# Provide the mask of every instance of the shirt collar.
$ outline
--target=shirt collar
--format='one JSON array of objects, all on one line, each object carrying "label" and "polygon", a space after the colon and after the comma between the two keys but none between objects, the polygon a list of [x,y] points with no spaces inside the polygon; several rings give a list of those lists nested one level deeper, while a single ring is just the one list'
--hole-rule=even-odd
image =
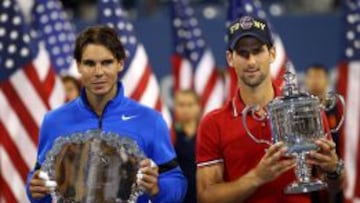
[{"label": "shirt collar", "polygon": [[[117,83],[117,91],[116,96],[112,99],[108,101],[112,103],[115,104],[119,104],[123,101],[124,95],[124,89],[123,85],[119,80]],[[87,100],[85,88],[83,87],[81,90],[80,97],[79,99],[81,104],[84,106],[90,107],[88,100]]]}]

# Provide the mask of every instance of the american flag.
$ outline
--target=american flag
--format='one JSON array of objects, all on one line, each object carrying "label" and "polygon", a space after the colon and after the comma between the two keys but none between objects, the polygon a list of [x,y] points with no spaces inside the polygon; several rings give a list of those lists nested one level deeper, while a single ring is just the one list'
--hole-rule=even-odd
[{"label": "american flag", "polygon": [[169,127],[171,124],[171,119],[170,114],[166,106],[162,104],[160,90],[157,80],[151,68],[148,57],[143,45],[138,40],[135,33],[133,24],[129,21],[125,12],[121,7],[118,0],[98,0],[98,22],[101,24],[105,24],[116,29],[118,33],[119,38],[123,45],[126,51],[127,58],[125,62],[124,70],[120,73],[120,77],[124,84],[125,94],[145,105],[155,109],[161,112]]},{"label": "american flag", "polygon": [[33,168],[36,161],[36,156],[39,127],[42,121],[44,114],[50,109],[60,105],[66,99],[61,84],[50,67],[50,63],[45,51],[39,48],[37,39],[34,31],[31,31],[21,14],[18,6],[15,0],[3,0],[0,4],[0,114],[0,203],[23,203],[28,201],[25,192],[25,183],[28,171]]},{"label": "american flag", "polygon": [[203,108],[203,114],[221,106],[224,100],[224,85],[222,77],[216,69],[215,59],[210,49],[206,44],[204,39],[197,19],[195,18],[193,9],[189,5],[187,0],[173,0],[171,10],[173,30],[174,42],[173,67],[174,81],[175,91],[179,89],[188,89],[194,88],[197,93],[201,98],[201,104]]},{"label": "american flag", "polygon": [[345,122],[343,128],[343,133],[341,136],[341,145],[340,145],[345,165],[346,173],[346,187],[344,191],[345,202],[358,203],[360,202],[360,0],[344,0],[343,5],[343,26],[342,35],[343,45],[341,61],[338,67],[338,74],[337,89],[340,94],[344,95],[346,102],[346,113]]},{"label": "american flag", "polygon": [[[266,19],[266,14],[262,7],[260,1],[256,0],[229,0],[227,19],[226,27],[234,20],[239,17],[245,15],[257,16],[261,18]],[[291,64],[289,59],[285,51],[285,48],[279,35],[275,32],[273,27],[271,27],[273,40],[276,51],[276,57],[274,61],[271,65],[271,73],[273,80],[275,84],[281,85],[283,81],[283,75],[286,69],[286,65],[289,64],[289,67],[292,72],[295,72],[294,68]],[[229,68],[228,73],[229,73],[226,78],[226,89],[228,94],[227,98],[231,98],[234,93],[235,93],[237,84],[237,79],[232,69],[233,68]]]},{"label": "american flag", "polygon": [[[40,39],[42,39],[41,45],[42,49],[45,45],[46,50],[48,50],[49,55],[52,62],[52,69],[56,71],[59,74],[66,75],[64,74],[76,75],[76,73],[70,71],[76,71],[75,64],[73,57],[73,52],[75,41],[75,30],[70,22],[60,1],[58,0],[35,0],[34,5],[32,11],[32,20],[33,18],[32,28],[36,30],[38,34]],[[73,67],[73,69],[69,68]]]}]

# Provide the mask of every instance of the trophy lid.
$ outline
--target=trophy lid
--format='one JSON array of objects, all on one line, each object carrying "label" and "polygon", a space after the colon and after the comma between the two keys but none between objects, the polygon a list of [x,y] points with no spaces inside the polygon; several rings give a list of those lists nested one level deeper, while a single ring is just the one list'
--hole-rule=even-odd
[{"label": "trophy lid", "polygon": [[293,97],[299,95],[299,89],[297,85],[295,80],[296,78],[295,74],[294,74],[287,69],[287,70],[284,74],[283,79],[284,77],[285,84],[283,88],[283,96],[288,97]]},{"label": "trophy lid", "polygon": [[289,66],[291,65],[287,64],[287,69],[283,76],[284,80],[284,86],[282,90],[282,95],[277,97],[269,103],[268,107],[273,107],[275,106],[282,105],[285,103],[289,102],[293,103],[297,101],[300,102],[319,102],[317,97],[313,96],[306,92],[300,90],[296,82],[296,75],[289,70]]}]

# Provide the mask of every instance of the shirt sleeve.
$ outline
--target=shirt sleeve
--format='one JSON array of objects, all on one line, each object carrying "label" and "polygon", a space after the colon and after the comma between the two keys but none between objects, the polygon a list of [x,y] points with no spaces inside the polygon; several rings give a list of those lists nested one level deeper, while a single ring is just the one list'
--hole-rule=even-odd
[{"label": "shirt sleeve", "polygon": [[161,116],[159,115],[156,120],[154,135],[151,139],[152,147],[151,153],[149,158],[151,158],[158,165],[160,165],[168,162],[176,158],[176,154],[170,139],[170,131],[167,125]]},{"label": "shirt sleeve", "polygon": [[220,162],[224,161],[223,160],[221,150],[220,130],[219,130],[218,126],[213,117],[214,114],[211,113],[206,116],[203,119],[200,123],[200,124],[197,137],[196,146],[196,157],[197,167],[201,166],[208,165]]},{"label": "shirt sleeve", "polygon": [[[182,202],[187,190],[187,182],[179,166],[175,165],[160,173],[158,181],[160,192],[155,196],[150,198],[153,203],[161,203],[165,202],[180,203]],[[170,131],[165,122],[159,114],[156,123],[156,128],[154,137],[152,140],[153,149],[150,158],[160,167],[174,161],[176,155],[172,144],[170,140]],[[158,170],[162,171],[161,169]]]}]

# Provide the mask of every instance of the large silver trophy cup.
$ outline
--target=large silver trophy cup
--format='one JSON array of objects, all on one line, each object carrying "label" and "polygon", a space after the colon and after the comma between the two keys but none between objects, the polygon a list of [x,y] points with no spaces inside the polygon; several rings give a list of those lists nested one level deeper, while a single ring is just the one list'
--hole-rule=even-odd
[{"label": "large silver trophy cup", "polygon": [[52,148],[48,153],[46,158],[40,170],[46,173],[50,180],[57,182],[57,186],[51,195],[54,202],[59,203],[127,203],[136,202],[138,196],[142,194],[142,190],[136,183],[136,175],[139,168],[140,161],[145,158],[135,142],[129,138],[122,137],[114,133],[106,133],[99,130],[95,130],[82,133],[76,133],[69,136],[59,137],[55,142]]},{"label": "large silver trophy cup", "polygon": [[[326,101],[327,107],[321,103],[317,97],[299,91],[295,82],[295,75],[288,71],[284,74],[285,83],[282,96],[277,97],[268,104],[265,108],[266,114],[259,116],[256,112],[260,110],[260,106],[247,106],[242,113],[242,121],[247,133],[255,142],[269,145],[281,141],[287,146],[288,150],[286,154],[289,156],[295,156],[297,163],[295,170],[296,180],[285,188],[285,193],[303,193],[320,190],[326,188],[327,184],[321,180],[312,177],[311,168],[306,162],[306,157],[309,152],[319,150],[314,141],[325,136],[322,112],[332,108],[340,101],[344,108],[344,101],[341,96],[333,93],[328,94]],[[254,119],[261,121],[268,120],[271,127],[272,137],[272,141],[258,139],[252,134],[247,125],[246,117],[250,113]],[[343,114],[337,126],[331,132],[337,132],[345,119]]]}]

